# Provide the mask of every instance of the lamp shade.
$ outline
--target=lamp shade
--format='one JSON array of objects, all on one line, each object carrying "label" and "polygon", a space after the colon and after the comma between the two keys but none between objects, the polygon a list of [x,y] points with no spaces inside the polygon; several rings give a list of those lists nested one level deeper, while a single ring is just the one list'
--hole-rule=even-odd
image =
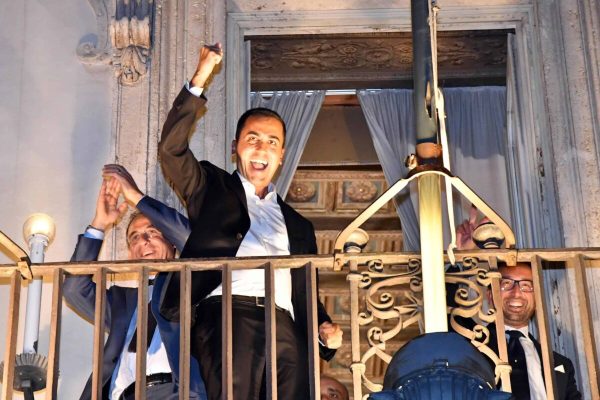
[{"label": "lamp shade", "polygon": [[42,235],[46,237],[49,245],[52,242],[55,236],[55,223],[53,219],[46,214],[42,213],[36,213],[29,216],[25,222],[23,226],[23,233],[25,241],[28,242],[30,237],[33,235]]}]

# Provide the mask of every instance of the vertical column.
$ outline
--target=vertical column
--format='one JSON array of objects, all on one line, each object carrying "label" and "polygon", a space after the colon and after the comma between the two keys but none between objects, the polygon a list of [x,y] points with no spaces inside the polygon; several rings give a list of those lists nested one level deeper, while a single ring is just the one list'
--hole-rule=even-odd
[{"label": "vertical column", "polygon": [[62,292],[64,272],[62,268],[56,268],[53,274],[52,309],[51,314],[50,337],[48,357],[48,368],[46,389],[46,399],[53,400],[57,399],[57,395],[59,372],[60,341],[61,335]]},{"label": "vertical column", "polygon": [[1,399],[11,400],[13,393],[14,369],[16,353],[16,346],[18,330],[21,281],[21,275],[19,270],[15,269],[10,277],[10,291],[8,312],[8,316],[9,325],[7,326],[6,341],[3,376],[2,395]]},{"label": "vertical column", "polygon": [[229,265],[222,266],[222,400],[233,400],[233,356],[232,333],[232,271]]},{"label": "vertical column", "polygon": [[556,385],[554,381],[554,375],[552,366],[554,365],[550,334],[545,299],[545,290],[542,279],[542,259],[537,255],[532,261],[531,265],[533,280],[536,308],[536,320],[539,333],[539,337],[542,348],[542,363],[544,374],[544,378],[548,400],[553,400],[558,398],[556,389]]},{"label": "vertical column", "polygon": [[317,289],[317,272],[312,263],[308,263],[304,267],[306,271],[307,293],[307,325],[308,349],[310,397],[311,400],[316,400],[320,399],[320,379],[319,356],[319,346],[317,337],[315,334],[318,330],[317,298],[318,294]]},{"label": "vertical column", "polygon": [[277,362],[276,339],[276,315],[274,299],[274,269],[272,263],[268,262],[265,266],[265,337],[266,341],[265,346],[266,352],[265,356],[266,360],[266,390],[267,400],[277,400]]},{"label": "vertical column", "polygon": [[99,267],[94,275],[96,287],[94,330],[94,338],[93,361],[92,366],[93,370],[92,377],[92,400],[102,400],[102,379],[103,351],[105,335],[105,314],[106,292],[106,272],[104,268]]},{"label": "vertical column", "polygon": [[190,342],[191,320],[191,270],[189,266],[183,266],[180,271],[179,275],[180,283],[180,347],[179,370],[179,400],[187,400],[189,397],[190,381]]}]

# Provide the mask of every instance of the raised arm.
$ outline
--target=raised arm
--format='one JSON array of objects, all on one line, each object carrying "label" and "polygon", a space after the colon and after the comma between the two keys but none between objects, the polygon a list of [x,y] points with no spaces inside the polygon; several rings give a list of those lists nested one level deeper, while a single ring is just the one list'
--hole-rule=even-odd
[{"label": "raised arm", "polygon": [[190,82],[190,90],[184,88],[176,98],[164,124],[159,145],[159,154],[163,171],[166,177],[172,184],[175,190],[187,206],[191,197],[203,186],[205,177],[201,167],[189,147],[189,135],[195,124],[198,112],[207,100],[204,96],[198,97],[190,91],[202,92],[206,85],[216,65],[220,63],[223,54],[221,45],[218,43],[212,46],[203,46],[201,50],[198,65],[194,75]]},{"label": "raised arm", "polygon": [[[126,204],[118,205],[115,195],[118,184],[114,182],[108,182],[103,180],[97,202],[95,216],[84,234],[80,235],[71,261],[93,261],[97,260],[103,241],[104,231],[108,230],[120,217],[127,208]],[[93,323],[94,318],[96,285],[92,280],[92,275],[67,275],[64,283],[63,294],[67,303],[87,320]],[[105,310],[105,324],[109,327],[111,318],[109,305],[111,301],[110,291],[107,297],[107,306]],[[93,233],[100,236],[94,238]]]},{"label": "raised arm", "polygon": [[143,194],[128,171],[123,166],[116,164],[109,164],[104,166],[103,171],[103,176],[107,179],[115,179],[120,185],[121,192],[129,205],[138,209],[138,211],[145,215],[158,230],[162,232],[163,236],[181,252],[191,231],[189,222],[187,218],[176,210],[155,199]]}]

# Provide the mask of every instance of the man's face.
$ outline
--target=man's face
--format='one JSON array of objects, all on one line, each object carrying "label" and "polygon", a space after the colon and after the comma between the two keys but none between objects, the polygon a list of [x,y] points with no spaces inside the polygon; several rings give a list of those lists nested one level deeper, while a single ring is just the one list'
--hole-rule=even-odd
[{"label": "man's face", "polygon": [[[524,292],[519,288],[519,284],[515,282],[514,287],[510,290],[505,290],[501,292],[504,319],[506,324],[516,328],[527,326],[530,319],[533,315],[535,311],[535,307],[534,292]],[[526,264],[518,264],[517,266],[511,267],[504,267],[500,269],[503,278],[511,279],[516,281],[527,280],[532,281],[532,275],[531,268]]]},{"label": "man's face", "polygon": [[240,133],[238,140],[234,141],[233,145],[237,158],[237,169],[245,178],[255,186],[256,194],[260,197],[265,197],[267,188],[283,159],[284,151],[283,145],[284,141],[283,125],[276,119],[271,117],[257,116],[253,116],[248,118]]},{"label": "man's face", "polygon": [[147,217],[139,214],[130,225],[127,234],[127,240],[129,248],[129,259],[166,259],[173,258],[174,254],[174,248],[163,236],[161,232],[155,227],[151,223]]},{"label": "man's face", "polygon": [[338,381],[334,379],[329,377],[321,376],[321,381],[320,390],[321,400],[349,400],[348,390]]}]

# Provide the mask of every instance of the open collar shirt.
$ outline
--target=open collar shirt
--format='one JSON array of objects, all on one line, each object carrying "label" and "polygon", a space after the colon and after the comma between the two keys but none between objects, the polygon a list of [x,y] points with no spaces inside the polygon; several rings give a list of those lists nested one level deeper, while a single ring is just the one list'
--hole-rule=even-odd
[{"label": "open collar shirt", "polygon": [[[253,184],[241,175],[238,170],[237,173],[242,183],[246,197],[251,226],[241,243],[235,257],[254,256],[273,256],[290,255],[290,247],[286,224],[278,202],[275,187],[271,182],[268,187],[268,194],[262,199],[256,195],[256,190]],[[232,271],[232,295],[238,295],[260,297],[265,297],[265,289],[264,270],[260,269]],[[289,311],[293,319],[294,313],[291,299],[292,289],[290,268],[281,269],[277,268],[275,272],[275,303],[280,307]],[[223,286],[219,285],[209,296],[221,295]]]}]

